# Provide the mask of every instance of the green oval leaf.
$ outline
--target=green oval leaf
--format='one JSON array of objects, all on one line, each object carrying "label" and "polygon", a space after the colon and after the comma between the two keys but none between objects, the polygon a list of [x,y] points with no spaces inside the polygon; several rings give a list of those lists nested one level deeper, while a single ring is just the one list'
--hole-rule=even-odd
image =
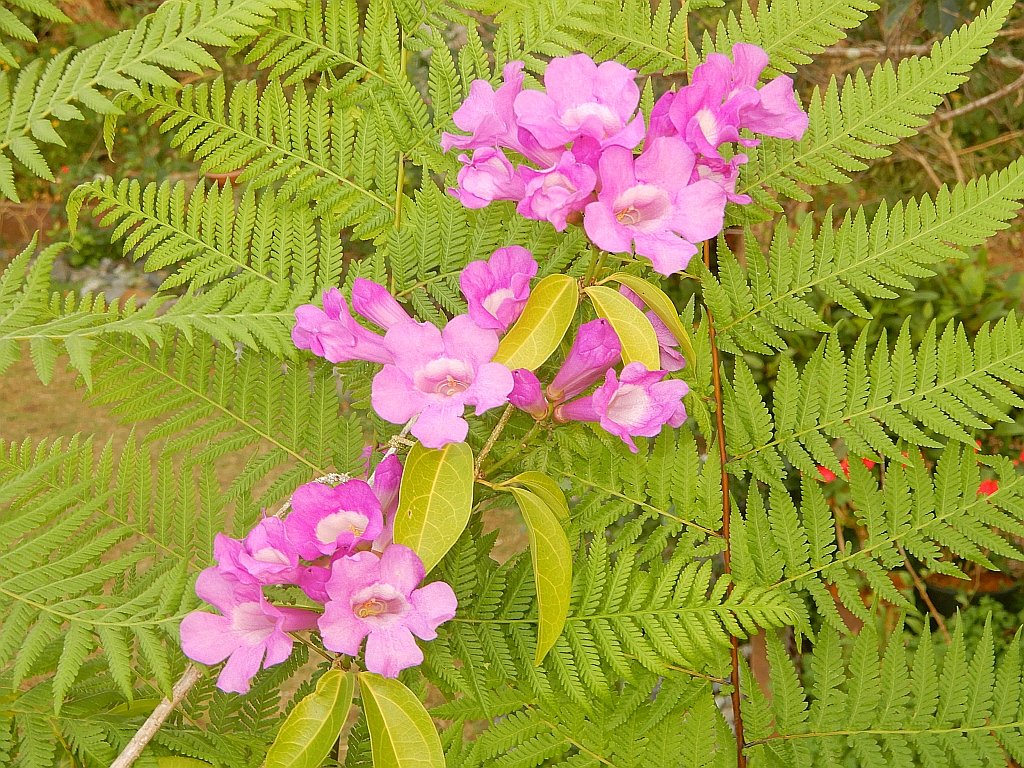
[{"label": "green oval leaf", "polygon": [[691,362],[696,358],[691,339],[685,327],[681,321],[672,301],[665,292],[645,279],[626,273],[619,272],[610,276],[608,280],[624,285],[638,295],[647,305],[666,325],[678,341],[685,358]]},{"label": "green oval leaf", "polygon": [[407,457],[400,487],[399,504],[394,525],[394,542],[411,548],[421,557],[428,572],[440,561],[462,533],[468,522],[473,502],[474,471],[472,451],[466,443],[452,443],[440,449],[428,449],[417,442]]},{"label": "green oval leaf", "polygon": [[523,514],[527,526],[538,600],[538,633],[535,664],[539,665],[561,635],[568,614],[572,584],[572,554],[567,536],[557,515],[542,497],[529,490],[510,486],[508,490],[515,498]]},{"label": "green oval leaf", "polygon": [[544,278],[534,287],[520,317],[502,339],[494,360],[511,369],[525,368],[532,371],[540,367],[557,348],[569,327],[578,305],[579,295],[575,279],[569,276],[557,274]]},{"label": "green oval leaf", "polygon": [[660,351],[653,326],[645,314],[624,296],[614,289],[597,285],[588,287],[583,290],[590,298],[598,315],[609,321],[619,338],[622,348],[623,363],[640,362],[649,370],[660,370]]},{"label": "green oval leaf", "polygon": [[445,762],[442,747],[436,728],[420,700],[398,680],[385,678],[373,673],[364,672],[359,674],[361,697],[370,737],[373,764],[374,768],[444,768]]},{"label": "green oval leaf", "polygon": [[286,718],[266,756],[265,768],[315,768],[321,764],[337,741],[348,716],[354,692],[354,677],[339,670],[329,670],[319,680],[315,690],[300,701]]},{"label": "green oval leaf", "polygon": [[528,471],[520,474],[501,484],[504,485],[519,485],[534,493],[544,501],[560,520],[569,520],[569,508],[563,491],[554,479],[539,471]]}]

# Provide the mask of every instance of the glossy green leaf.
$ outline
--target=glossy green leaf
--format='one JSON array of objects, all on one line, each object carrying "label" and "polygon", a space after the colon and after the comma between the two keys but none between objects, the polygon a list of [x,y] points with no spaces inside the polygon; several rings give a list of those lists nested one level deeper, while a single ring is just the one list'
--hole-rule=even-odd
[{"label": "glossy green leaf", "polygon": [[374,768],[444,768],[445,762],[440,740],[436,728],[421,701],[398,680],[385,678],[373,673],[364,672],[359,674],[361,698],[370,736],[373,764]]},{"label": "glossy green leaf", "polygon": [[648,370],[660,370],[660,351],[653,326],[645,314],[620,293],[612,288],[594,285],[583,289],[593,303],[597,314],[609,321],[619,338],[622,348],[623,363],[641,362]]},{"label": "glossy green leaf", "polygon": [[267,754],[264,768],[316,768],[326,758],[337,741],[348,716],[354,692],[354,676],[338,670],[329,670],[319,680],[315,690],[299,702],[285,720]]},{"label": "glossy green leaf", "polygon": [[641,298],[646,304],[666,325],[678,341],[685,358],[691,362],[696,358],[691,340],[687,330],[681,321],[674,305],[668,295],[657,286],[642,278],[626,273],[619,272],[610,276],[607,280],[616,282],[629,288]]},{"label": "glossy green leaf", "polygon": [[525,368],[534,371],[545,362],[560,344],[576,312],[579,296],[576,280],[570,276],[557,274],[542,279],[533,289],[521,316],[502,339],[494,360],[512,369]]},{"label": "glossy green leaf", "polygon": [[568,614],[572,584],[572,554],[568,539],[557,514],[548,504],[543,497],[531,491],[509,485],[508,490],[513,495],[523,514],[527,526],[538,601],[538,633],[535,662],[539,665],[561,635]]},{"label": "glossy green leaf", "polygon": [[564,493],[555,480],[541,472],[531,470],[520,474],[503,483],[503,485],[520,485],[540,497],[561,520],[569,520],[569,509]]},{"label": "glossy green leaf", "polygon": [[399,504],[395,519],[394,541],[411,548],[421,557],[428,572],[440,561],[459,537],[467,525],[472,507],[474,478],[473,453],[466,443],[452,443],[440,449],[429,449],[417,443],[407,457],[401,483]]}]

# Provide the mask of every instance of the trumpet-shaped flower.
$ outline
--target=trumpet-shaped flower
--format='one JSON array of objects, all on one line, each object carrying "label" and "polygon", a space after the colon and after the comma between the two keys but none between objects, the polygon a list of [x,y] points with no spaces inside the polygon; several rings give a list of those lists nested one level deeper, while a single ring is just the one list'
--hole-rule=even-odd
[{"label": "trumpet-shaped flower", "polygon": [[602,185],[598,200],[586,205],[584,227],[591,240],[601,248],[614,252],[635,252],[650,259],[656,271],[665,276],[683,270],[697,250],[695,243],[717,235],[723,227],[726,192],[719,184],[708,180],[690,181],[695,162],[694,154],[683,140],[673,137],[664,137],[649,143],[641,155],[635,159],[630,151],[620,147],[609,147],[601,156],[599,167]]},{"label": "trumpet-shaped flower", "polygon": [[[680,352],[678,340],[668,327],[654,311],[646,311],[646,316],[654,329],[659,348],[661,369],[672,373],[685,367],[686,361]],[[630,289],[624,285],[620,287],[620,292],[638,308],[645,309],[646,305],[640,297]]]},{"label": "trumpet-shaped flower", "polygon": [[561,401],[575,396],[603,377],[608,370],[619,362],[621,355],[621,343],[610,323],[604,319],[597,319],[581,325],[563,364],[547,388],[547,394],[553,401]]},{"label": "trumpet-shaped flower", "polygon": [[645,130],[642,116],[636,114],[640,93],[636,81],[637,72],[613,61],[606,61],[599,65],[585,54],[552,59],[544,74],[545,91],[525,90],[516,96],[514,104],[515,115],[519,124],[544,148],[558,148],[583,137],[593,140],[603,147],[614,145],[633,149],[643,138]]},{"label": "trumpet-shaped flower", "polygon": [[259,670],[285,661],[291,654],[293,643],[287,632],[315,629],[319,615],[312,611],[272,605],[265,600],[258,585],[241,581],[212,567],[203,571],[197,579],[196,592],[199,597],[219,610],[221,615],[197,610],[185,616],[179,628],[183,652],[192,660],[209,665],[228,660],[215,683],[221,690],[240,693],[248,692],[251,680]]},{"label": "trumpet-shaped flower", "polygon": [[410,548],[392,544],[379,556],[372,552],[362,552],[334,561],[326,588],[329,598],[319,624],[325,647],[340,653],[355,657],[366,638],[365,664],[368,671],[394,678],[401,670],[422,663],[423,655],[413,636],[429,641],[437,636],[437,626],[455,616],[457,601],[451,586],[444,582],[435,582],[419,588],[425,572],[422,561]]},{"label": "trumpet-shaped flower", "polygon": [[480,260],[471,262],[463,269],[459,279],[461,290],[467,301],[470,319],[479,327],[504,332],[518,319],[528,299],[531,279],[537,274],[538,266],[529,250],[519,246],[510,246],[496,250],[487,261]]},{"label": "trumpet-shaped flower", "polygon": [[214,541],[214,556],[221,572],[232,575],[244,581],[252,580],[260,584],[277,584],[293,582],[299,567],[299,554],[289,538],[282,520],[276,517],[268,517],[261,520],[248,534],[245,539],[240,541],[221,534],[216,535]]},{"label": "trumpet-shaped flower", "polygon": [[311,304],[301,305],[295,309],[296,323],[292,330],[292,339],[298,349],[308,349],[314,354],[334,363],[359,360],[381,363],[390,362],[390,357],[383,345],[383,338],[358,324],[351,316],[347,303],[337,288],[331,288],[323,294],[323,309]]},{"label": "trumpet-shaped flower", "polygon": [[417,416],[410,432],[428,448],[438,448],[452,442],[464,441],[469,429],[463,415],[466,405],[474,406],[477,415],[505,403],[513,386],[512,374],[504,365],[491,362],[498,347],[498,338],[494,330],[479,328],[467,314],[452,318],[443,331],[428,323],[409,323],[389,329],[384,341],[395,362],[384,366],[373,379],[371,397],[373,408],[382,418],[393,423],[404,423]]},{"label": "trumpet-shaped flower", "polygon": [[525,192],[524,183],[501,148],[483,147],[474,151],[471,157],[465,154],[458,155],[463,166],[457,176],[458,186],[448,189],[449,194],[457,199],[467,208],[476,209],[485,207],[495,200],[521,200]]},{"label": "trumpet-shaped flower", "polygon": [[564,231],[568,223],[568,217],[583,211],[590,200],[597,183],[596,171],[588,165],[577,161],[572,152],[565,151],[556,164],[544,170],[537,170],[524,165],[518,170],[525,187],[516,211],[526,218],[549,221],[558,231]]},{"label": "trumpet-shaped flower", "polygon": [[352,309],[356,312],[384,329],[388,329],[394,325],[413,320],[410,316],[385,287],[375,282],[362,278],[355,278],[352,289]]},{"label": "trumpet-shaped flower", "polygon": [[514,61],[506,64],[503,70],[503,84],[496,90],[485,80],[475,80],[471,83],[469,96],[451,117],[459,129],[470,134],[466,136],[449,133],[442,134],[441,143],[443,151],[448,152],[451,148],[468,149],[503,146],[514,148],[519,146],[518,127],[513,108],[514,101],[523,89],[523,62]]},{"label": "trumpet-shaped flower", "polygon": [[292,510],[284,520],[289,537],[302,557],[308,560],[314,560],[324,555],[332,555],[337,552],[346,553],[359,543],[373,541],[381,532],[383,525],[381,505],[370,486],[364,480],[350,479],[335,487],[312,481],[300,487],[292,494],[291,504]]},{"label": "trumpet-shaped flower", "polygon": [[649,371],[641,362],[627,364],[618,377],[613,369],[606,373],[605,382],[591,394],[557,407],[554,412],[556,420],[565,421],[572,420],[598,422],[603,429],[623,440],[633,453],[638,450],[632,438],[638,436],[652,437],[657,435],[666,424],[677,428],[687,419],[682,399],[689,390],[687,384],[680,380],[663,380],[664,371]]},{"label": "trumpet-shaped flower", "polygon": [[376,467],[372,482],[373,490],[381,504],[384,521],[384,525],[382,531],[373,542],[373,550],[380,551],[393,542],[394,523],[399,501],[399,496],[403,467],[400,461],[396,455],[392,454],[383,459]]}]

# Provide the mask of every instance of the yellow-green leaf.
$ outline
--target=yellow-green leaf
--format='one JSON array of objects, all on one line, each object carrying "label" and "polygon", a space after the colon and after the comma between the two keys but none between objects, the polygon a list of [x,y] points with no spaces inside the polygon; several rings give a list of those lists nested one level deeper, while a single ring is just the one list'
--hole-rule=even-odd
[{"label": "yellow-green leaf", "polygon": [[512,369],[526,368],[532,371],[540,367],[557,348],[569,327],[578,305],[579,295],[575,278],[560,274],[547,276],[534,287],[520,317],[502,339],[494,360]]},{"label": "yellow-green leaf", "polygon": [[373,768],[444,768],[445,762],[442,747],[436,728],[420,700],[398,680],[385,678],[373,673],[364,672],[359,674],[361,697],[371,741]]},{"label": "yellow-green leaf", "polygon": [[318,768],[337,741],[348,716],[354,692],[354,677],[339,670],[329,670],[319,680],[315,690],[296,705],[282,725],[266,756],[265,768]]},{"label": "yellow-green leaf", "polygon": [[211,764],[207,762],[194,758],[177,756],[165,756],[156,758],[156,765],[160,768],[211,768]]},{"label": "yellow-green leaf", "polygon": [[474,471],[472,451],[466,443],[451,443],[440,449],[429,449],[417,443],[408,455],[402,477],[398,509],[395,517],[394,542],[411,548],[421,557],[428,572],[440,561],[462,533],[468,522],[473,502]]},{"label": "yellow-green leaf", "polygon": [[627,273],[620,272],[610,276],[608,280],[624,285],[638,295],[645,303],[666,325],[678,341],[685,358],[692,363],[696,357],[689,334],[680,319],[672,300],[658,287],[644,279]]},{"label": "yellow-green leaf", "polygon": [[568,520],[569,512],[568,505],[564,493],[555,480],[540,471],[526,471],[501,484],[505,485],[520,485],[540,497],[561,520]]},{"label": "yellow-green leaf", "polygon": [[614,289],[597,285],[586,287],[585,292],[590,298],[598,315],[608,320],[617,334],[622,347],[623,363],[641,362],[648,370],[660,370],[660,352],[655,332],[652,324],[642,311],[635,306],[624,296]]},{"label": "yellow-green leaf", "polygon": [[572,584],[572,554],[568,539],[556,512],[552,510],[542,497],[531,491],[511,486],[507,489],[512,493],[523,514],[527,526],[538,601],[538,633],[535,661],[538,666],[560,636],[568,614]]}]

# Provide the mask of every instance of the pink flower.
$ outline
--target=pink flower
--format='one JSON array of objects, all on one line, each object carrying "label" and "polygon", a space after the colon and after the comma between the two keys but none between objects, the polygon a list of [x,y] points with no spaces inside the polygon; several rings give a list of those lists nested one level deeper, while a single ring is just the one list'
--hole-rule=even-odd
[{"label": "pink flower", "polygon": [[350,479],[335,487],[316,482],[305,483],[292,494],[291,504],[292,510],[285,519],[285,527],[301,558],[312,560],[339,552],[346,553],[359,543],[372,541],[383,530],[382,506],[370,487],[364,480]]},{"label": "pink flower", "polygon": [[261,520],[242,541],[218,533],[214,540],[214,555],[220,571],[244,581],[252,580],[260,584],[273,584],[290,583],[296,576],[299,566],[298,552],[287,535],[283,521],[276,517],[268,517]]},{"label": "pink flower", "polygon": [[[673,372],[683,369],[687,362],[680,352],[678,340],[665,323],[652,311],[646,311],[646,316],[654,329],[659,346],[661,368],[666,371]],[[643,309],[647,306],[638,295],[623,284],[620,288],[620,293],[630,300],[636,307]]]},{"label": "pink flower", "polygon": [[444,582],[434,582],[417,589],[425,574],[423,563],[410,548],[392,544],[379,557],[373,552],[361,552],[332,563],[332,576],[326,586],[329,599],[319,623],[325,647],[353,657],[358,654],[364,638],[366,642],[365,664],[368,671],[395,678],[401,670],[422,663],[423,655],[413,636],[426,640],[437,638],[437,626],[455,616],[457,601],[451,586]]},{"label": "pink flower", "polygon": [[396,455],[392,454],[381,461],[376,468],[372,483],[373,490],[381,504],[384,520],[384,525],[382,531],[373,542],[373,549],[380,552],[393,541],[394,524],[398,506],[401,480],[403,472],[402,464]]},{"label": "pink flower", "polygon": [[438,448],[452,442],[465,441],[469,426],[462,416],[466,405],[474,406],[477,415],[505,403],[513,385],[511,372],[503,365],[491,362],[498,347],[498,338],[494,331],[480,328],[467,314],[452,318],[443,331],[428,323],[410,323],[390,329],[385,337],[385,344],[395,363],[384,366],[373,379],[371,396],[373,408],[381,418],[394,423],[404,423],[418,416],[410,432],[427,447]]},{"label": "pink flower", "polygon": [[390,357],[383,345],[383,338],[362,327],[352,318],[345,300],[338,289],[332,288],[323,293],[324,310],[310,304],[298,306],[295,311],[296,323],[292,330],[292,339],[298,349],[308,349],[314,354],[334,363],[356,360],[363,360],[381,363],[390,362]]},{"label": "pink flower", "polygon": [[714,157],[699,157],[695,165],[691,181],[708,180],[719,184],[725,192],[728,201],[738,204],[744,205],[752,202],[752,198],[748,195],[736,193],[736,186],[739,176],[739,167],[748,161],[748,157],[744,154],[737,154],[727,161]]},{"label": "pink flower", "polygon": [[612,60],[597,65],[586,53],[551,60],[544,74],[545,91],[524,90],[515,97],[514,109],[519,125],[533,136],[541,147],[552,149],[561,147],[582,137],[592,139],[601,147],[616,145],[632,149],[643,139],[645,130],[642,116],[636,115],[640,93],[636,81],[636,72]]},{"label": "pink flower", "polygon": [[547,388],[547,394],[554,401],[565,400],[581,393],[603,376],[613,366],[619,362],[621,355],[621,345],[618,337],[608,321],[604,319],[597,319],[581,325],[563,364]]},{"label": "pink flower", "polygon": [[723,54],[713,53],[695,69],[691,84],[674,94],[665,94],[652,112],[652,130],[654,135],[668,135],[669,125],[699,153],[709,156],[718,156],[718,147],[727,142],[756,145],[757,141],[739,139],[739,131],[744,128],[759,134],[789,139],[801,139],[808,126],[808,117],[795,98],[792,79],[781,75],[760,88],[756,86],[768,62],[768,57],[764,50],[754,45],[739,43],[733,46],[733,61]]},{"label": "pink flower", "polygon": [[838,476],[830,469],[823,465],[819,465],[817,468],[819,474],[824,482],[831,482],[837,479]]},{"label": "pink flower", "polygon": [[467,208],[476,209],[485,207],[495,200],[520,200],[525,192],[523,180],[516,174],[516,170],[500,148],[483,147],[474,151],[471,158],[464,154],[459,155],[459,161],[464,164],[457,176],[457,186],[446,190]]},{"label": "pink flower", "polygon": [[638,450],[632,438],[636,436],[652,437],[657,435],[665,424],[679,428],[687,416],[681,399],[689,392],[687,384],[680,380],[663,380],[664,371],[649,371],[638,361],[625,366],[620,376],[616,377],[615,370],[607,370],[605,382],[589,395],[555,408],[555,419],[562,421],[573,420],[598,422],[603,429],[623,440],[633,453]]},{"label": "pink flower", "polygon": [[264,598],[258,585],[242,582],[213,568],[208,568],[199,575],[196,584],[196,592],[199,597],[219,610],[222,615],[197,610],[185,616],[180,626],[182,651],[192,660],[209,666],[228,659],[217,680],[217,687],[224,691],[243,693],[248,692],[251,680],[259,670],[285,661],[291,654],[293,640],[285,633],[313,629],[317,626],[318,615],[311,611],[271,605]]},{"label": "pink flower", "polygon": [[526,412],[538,420],[545,418],[548,412],[548,403],[543,394],[541,384],[536,375],[527,369],[517,369],[512,371],[514,386],[509,396],[509,402],[517,408]]},{"label": "pink flower", "polygon": [[461,290],[467,301],[470,319],[481,328],[504,332],[518,319],[528,299],[531,279],[537,274],[538,266],[529,250],[518,246],[510,246],[496,250],[486,262],[481,260],[470,262],[463,270],[459,279]]},{"label": "pink flower", "polygon": [[485,80],[474,80],[470,86],[470,94],[464,102],[452,115],[457,128],[472,135],[462,136],[446,132],[442,134],[441,143],[443,151],[447,152],[452,148],[469,149],[503,146],[514,148],[519,146],[518,127],[512,105],[522,89],[523,81],[523,62],[514,61],[506,64],[503,70],[504,83],[496,90]]},{"label": "pink flower", "polygon": [[649,143],[642,154],[634,159],[631,151],[620,147],[609,147],[602,155],[599,167],[602,185],[597,201],[587,205],[584,222],[586,233],[597,246],[612,252],[627,252],[631,250],[650,259],[656,271],[666,275],[683,270],[697,250],[695,243],[717,235],[724,224],[725,191],[713,181],[689,182],[694,165],[694,154],[680,138],[664,137]]},{"label": "pink flower", "polygon": [[384,286],[372,281],[362,278],[355,278],[352,289],[352,309],[359,314],[382,328],[388,329],[399,323],[413,321],[410,316],[387,290]]},{"label": "pink flower", "polygon": [[543,170],[537,170],[527,166],[520,167],[519,174],[525,184],[525,189],[516,211],[526,218],[549,221],[558,231],[565,231],[568,217],[583,210],[591,199],[597,182],[597,176],[593,168],[583,163],[578,162],[571,151],[565,151],[554,166]]}]

